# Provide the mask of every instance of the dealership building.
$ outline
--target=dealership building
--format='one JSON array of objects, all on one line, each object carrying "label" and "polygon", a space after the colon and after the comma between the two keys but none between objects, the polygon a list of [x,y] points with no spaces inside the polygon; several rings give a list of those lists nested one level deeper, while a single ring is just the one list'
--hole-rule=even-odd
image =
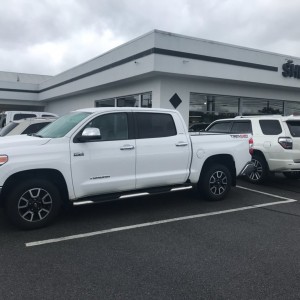
[{"label": "dealership building", "polygon": [[283,115],[300,114],[300,58],[216,42],[162,31],[154,30],[73,68],[54,76],[38,75],[0,71],[0,111],[11,110],[30,110],[47,111],[62,115],[72,110],[88,107],[124,106],[174,108],[181,112],[187,124],[202,122],[210,123],[214,119],[253,114],[279,114]]}]

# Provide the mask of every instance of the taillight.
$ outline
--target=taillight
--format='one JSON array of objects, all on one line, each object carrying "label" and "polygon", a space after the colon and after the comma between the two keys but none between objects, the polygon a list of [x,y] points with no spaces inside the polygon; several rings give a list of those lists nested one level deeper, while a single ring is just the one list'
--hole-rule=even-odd
[{"label": "taillight", "polygon": [[8,161],[8,156],[6,155],[0,155],[0,166],[4,164]]},{"label": "taillight", "polygon": [[278,139],[278,143],[285,149],[292,149],[293,147],[293,143],[292,138],[288,137],[281,137],[279,138]]},{"label": "taillight", "polygon": [[250,155],[253,155],[254,151],[253,146],[253,142],[254,144],[253,138],[250,138],[249,141],[249,151]]}]

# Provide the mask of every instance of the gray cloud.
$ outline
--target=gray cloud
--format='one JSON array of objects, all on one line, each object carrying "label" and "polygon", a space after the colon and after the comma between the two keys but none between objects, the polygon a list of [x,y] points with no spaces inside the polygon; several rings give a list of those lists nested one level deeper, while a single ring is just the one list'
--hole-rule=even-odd
[{"label": "gray cloud", "polygon": [[300,56],[300,26],[298,26],[298,13],[300,9],[300,2],[296,0],[253,0],[249,1],[239,0],[167,0],[163,1],[155,0],[63,0],[1,0],[0,35],[0,70],[7,71],[47,74],[56,74],[94,57],[118,45],[145,33],[155,28],[181,34],[291,55]]}]

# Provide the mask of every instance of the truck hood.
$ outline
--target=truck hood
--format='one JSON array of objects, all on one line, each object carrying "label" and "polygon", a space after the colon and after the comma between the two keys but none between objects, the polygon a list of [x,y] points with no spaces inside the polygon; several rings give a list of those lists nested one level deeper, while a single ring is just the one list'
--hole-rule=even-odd
[{"label": "truck hood", "polygon": [[17,135],[15,136],[8,136],[0,137],[0,145],[1,153],[4,148],[19,147],[30,146],[39,145],[43,145],[47,143],[52,138],[41,138],[32,136],[24,135]]}]

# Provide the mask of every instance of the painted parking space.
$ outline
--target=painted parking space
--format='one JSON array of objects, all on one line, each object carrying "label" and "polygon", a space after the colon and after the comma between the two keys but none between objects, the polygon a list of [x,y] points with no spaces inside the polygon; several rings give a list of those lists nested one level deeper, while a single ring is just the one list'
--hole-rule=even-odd
[{"label": "painted parking space", "polygon": [[113,228],[102,230],[71,235],[55,238],[46,239],[38,241],[28,242],[24,243],[26,247],[31,247],[60,242],[90,237],[100,235],[123,231],[152,226],[156,226],[164,224],[169,223],[184,221],[192,219],[197,219],[206,217],[210,217],[223,214],[235,213],[236,212],[259,208],[263,207],[279,205],[297,202],[298,200],[285,197],[274,194],[269,193],[260,191],[253,189],[241,186],[237,186],[238,189],[246,190],[246,191],[259,194],[281,200],[282,201],[271,202],[260,204],[256,204],[248,206],[241,207],[207,213],[198,214],[194,215],[183,216],[175,218],[160,220],[149,222],[120,227]]},{"label": "painted parking space", "polygon": [[[35,231],[19,231],[0,218],[0,249],[1,281],[0,294],[3,299],[27,298],[32,299],[171,299],[228,299],[233,297],[237,299],[295,299],[299,293],[298,277],[299,273],[298,263],[300,252],[299,238],[300,209],[295,183],[293,192],[269,186],[255,186],[239,180],[238,187],[234,188],[226,200],[219,202],[205,202],[192,193],[180,193],[100,204],[95,206],[82,206],[62,215],[52,226]],[[70,238],[71,239],[52,242],[51,239]],[[46,241],[50,243],[38,244],[25,244]]]}]

